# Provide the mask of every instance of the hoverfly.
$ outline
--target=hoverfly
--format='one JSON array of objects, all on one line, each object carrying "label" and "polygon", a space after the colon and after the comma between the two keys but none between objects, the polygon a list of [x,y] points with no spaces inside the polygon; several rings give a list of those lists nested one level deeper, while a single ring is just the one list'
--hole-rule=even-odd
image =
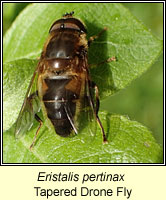
[{"label": "hoverfly", "polygon": [[43,114],[51,123],[57,134],[63,137],[67,137],[73,134],[78,134],[79,126],[78,120],[81,112],[88,106],[92,112],[95,119],[101,128],[103,136],[103,142],[107,141],[104,129],[98,115],[99,105],[98,89],[94,82],[91,81],[89,73],[87,57],[87,51],[90,44],[98,36],[90,37],[89,41],[86,38],[86,29],[83,23],[78,19],[73,17],[73,12],[66,14],[60,19],[53,23],[49,31],[49,36],[45,44],[36,69],[31,80],[27,93],[16,123],[16,127],[15,136],[18,137],[26,132],[30,129],[35,118],[39,123],[39,125],[30,148],[34,146],[38,134],[43,122],[37,114],[41,108]]}]

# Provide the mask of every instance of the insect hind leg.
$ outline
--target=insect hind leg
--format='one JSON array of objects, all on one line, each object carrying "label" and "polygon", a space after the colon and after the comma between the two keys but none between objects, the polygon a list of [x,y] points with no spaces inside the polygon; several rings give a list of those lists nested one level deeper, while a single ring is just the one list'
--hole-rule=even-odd
[{"label": "insect hind leg", "polygon": [[103,142],[106,143],[108,142],[106,136],[104,129],[104,128],[98,115],[99,108],[100,106],[99,93],[97,85],[93,82],[92,83],[95,90],[96,101],[95,112],[97,121],[102,131],[103,137]]},{"label": "insect hind leg", "polygon": [[36,141],[38,133],[39,133],[39,131],[43,124],[43,122],[37,114],[35,114],[35,118],[39,123],[39,125],[35,135],[33,139],[33,141],[30,147],[30,149],[31,151]]},{"label": "insect hind leg", "polygon": [[90,101],[91,105],[93,108],[94,113],[97,121],[101,129],[103,137],[103,143],[108,143],[104,129],[104,128],[98,115],[99,108],[100,106],[99,93],[97,85],[92,81],[89,81],[89,86],[90,88],[95,90],[95,99],[96,97],[95,102],[95,104],[94,104],[92,96],[91,90],[89,90],[90,94]]}]

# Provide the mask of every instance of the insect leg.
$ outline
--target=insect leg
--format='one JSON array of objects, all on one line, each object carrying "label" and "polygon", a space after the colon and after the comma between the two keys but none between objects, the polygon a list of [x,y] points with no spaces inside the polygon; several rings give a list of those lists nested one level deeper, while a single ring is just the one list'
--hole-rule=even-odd
[{"label": "insect leg", "polygon": [[[98,38],[103,34],[103,32],[107,30],[107,27],[104,27],[104,29],[100,31],[97,35],[91,36],[88,41],[88,46],[90,46],[93,41]],[[100,65],[114,61],[117,61],[117,58],[115,56],[108,58],[108,59],[97,64],[95,65]],[[89,65],[90,67],[92,66],[90,65]]]},{"label": "insect leg", "polygon": [[92,83],[95,90],[96,101],[96,105],[95,109],[96,115],[97,120],[102,131],[103,137],[103,142],[106,143],[107,143],[107,140],[105,132],[102,124],[98,115],[99,108],[100,106],[99,93],[97,85],[93,82]]},{"label": "insect leg", "polygon": [[43,124],[43,122],[37,114],[35,114],[35,118],[39,123],[39,125],[35,135],[33,139],[33,141],[30,147],[30,151],[32,149],[36,141],[37,136],[41,127]]},{"label": "insect leg", "polygon": [[89,64],[89,68],[93,68],[100,65],[114,61],[117,61],[117,59],[114,55],[113,57],[111,57],[106,60],[96,64]]},{"label": "insect leg", "polygon": [[100,31],[97,35],[91,36],[88,41],[88,45],[89,47],[91,43],[96,39],[100,37],[103,33],[104,32],[108,29],[105,27],[104,28],[104,29]]},{"label": "insect leg", "polygon": [[91,81],[89,81],[89,88],[95,89],[95,93],[96,101],[94,106],[94,104],[91,92],[89,90],[90,94],[89,92],[90,98],[90,102],[93,108],[95,116],[96,116],[96,119],[101,129],[103,136],[103,142],[106,143],[108,142],[106,136],[103,126],[98,115],[99,108],[100,106],[99,93],[97,85],[93,82]]}]

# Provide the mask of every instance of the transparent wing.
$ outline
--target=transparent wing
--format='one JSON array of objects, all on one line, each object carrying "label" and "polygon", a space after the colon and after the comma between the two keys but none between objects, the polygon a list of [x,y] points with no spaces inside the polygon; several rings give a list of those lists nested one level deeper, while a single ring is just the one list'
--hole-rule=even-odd
[{"label": "transparent wing", "polygon": [[36,88],[37,78],[37,67],[33,75],[27,91],[25,97],[22,107],[19,114],[18,118],[16,122],[15,137],[18,138],[22,136],[24,134],[32,127],[34,119],[36,113],[40,111],[40,104],[37,92],[37,86]]},{"label": "transparent wing", "polygon": [[104,144],[105,143],[107,143],[107,140],[104,128],[100,119],[98,115],[99,108],[100,104],[99,97],[99,93],[97,85],[94,82],[90,81],[89,82],[89,86],[90,100],[90,104],[92,108],[95,118],[96,122],[97,120],[98,125],[100,128]]},{"label": "transparent wing", "polygon": [[88,74],[85,81],[85,92],[82,104],[82,107],[80,111],[80,114],[78,118],[79,124],[79,132],[81,133],[82,141],[85,142],[92,142],[94,139],[96,134],[97,126],[97,122],[95,112],[95,104],[96,104],[94,96],[94,90],[91,86],[91,82],[88,77]]}]

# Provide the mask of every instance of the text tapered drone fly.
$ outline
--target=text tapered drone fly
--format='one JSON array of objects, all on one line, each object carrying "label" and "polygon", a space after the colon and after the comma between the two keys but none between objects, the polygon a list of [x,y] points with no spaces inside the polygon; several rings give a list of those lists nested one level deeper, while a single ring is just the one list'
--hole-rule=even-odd
[{"label": "text tapered drone fly", "polygon": [[39,126],[37,130],[30,148],[34,146],[39,130],[42,125],[42,121],[37,114],[41,108],[44,116],[49,119],[55,130],[58,135],[65,137],[72,135],[73,133],[77,134],[79,126],[78,121],[80,113],[88,107],[92,110],[94,118],[95,118],[101,128],[103,136],[103,142],[107,141],[104,130],[98,115],[99,105],[98,88],[90,79],[87,58],[87,52],[89,44],[98,36],[90,37],[89,41],[86,38],[86,29],[83,23],[79,20],[73,17],[72,16],[74,12],[64,15],[62,19],[55,21],[51,27],[49,32],[49,36],[45,44],[37,67],[34,73],[31,81],[23,104],[16,123],[16,130],[15,135],[18,137],[29,130],[33,123],[34,118],[39,122]]}]

